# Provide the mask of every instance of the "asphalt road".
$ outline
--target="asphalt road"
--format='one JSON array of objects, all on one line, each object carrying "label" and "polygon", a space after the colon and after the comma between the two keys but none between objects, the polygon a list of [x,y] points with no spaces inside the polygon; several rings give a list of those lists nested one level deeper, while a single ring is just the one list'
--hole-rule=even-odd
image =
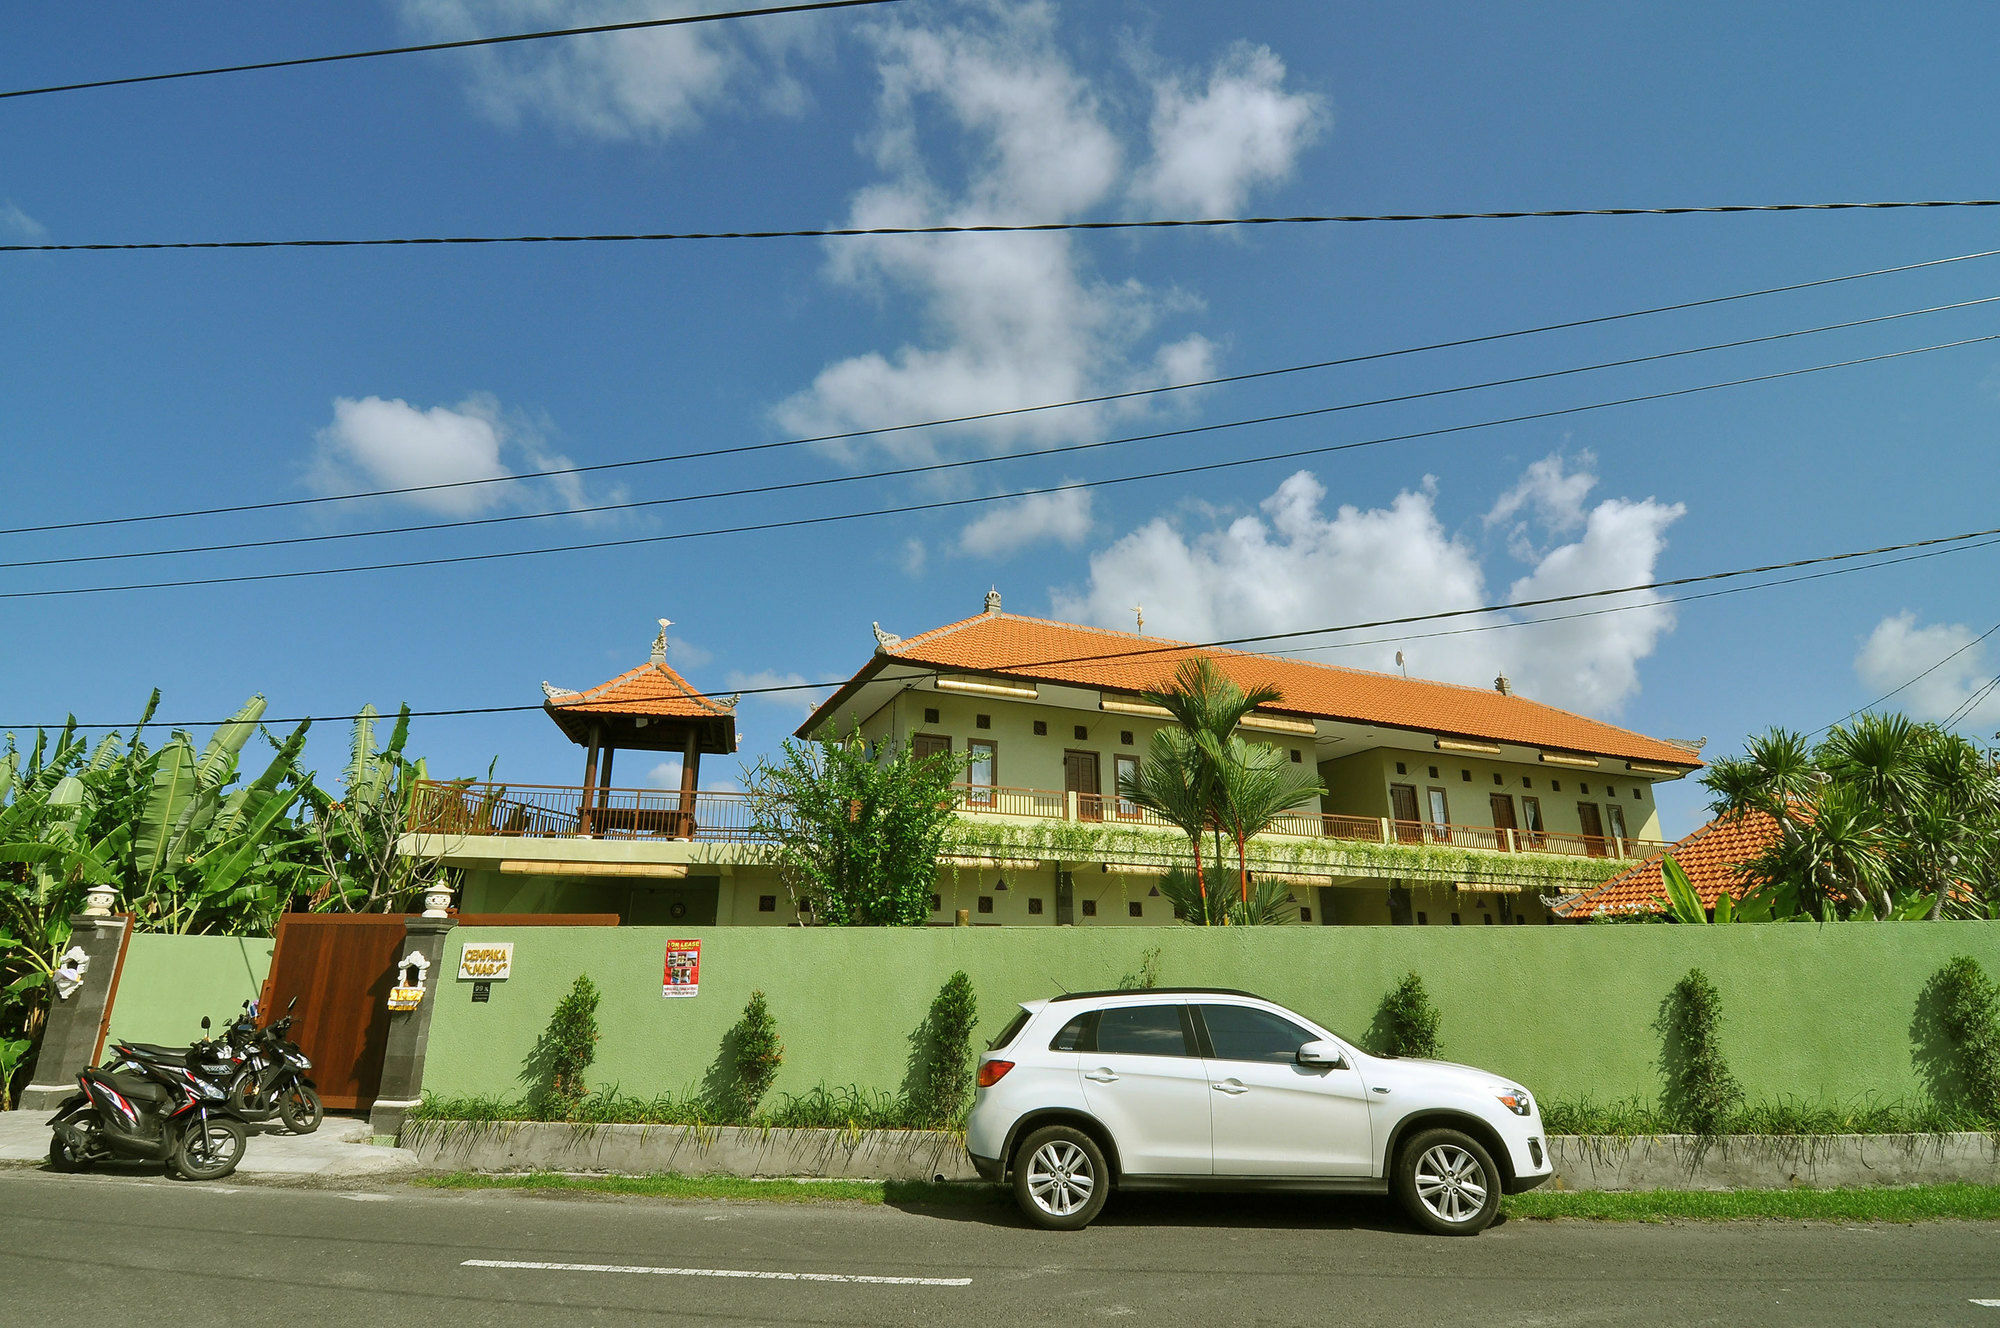
[{"label": "asphalt road", "polygon": [[1472,1240],[1415,1235],[1382,1202],[1356,1199],[1127,1196],[1082,1234],[1043,1234],[1020,1227],[1007,1207],[897,1207],[558,1199],[503,1192],[446,1193],[393,1185],[367,1191],[186,1184],[160,1179],[0,1170],[0,1324],[134,1322],[348,1328],[357,1323],[481,1325],[741,1323],[762,1324],[1068,1323],[1127,1318],[1152,1326],[1287,1323],[1542,1325],[1700,1324],[1819,1325],[1999,1324],[2000,1270],[2000,1224],[1841,1225],[1505,1223]]}]

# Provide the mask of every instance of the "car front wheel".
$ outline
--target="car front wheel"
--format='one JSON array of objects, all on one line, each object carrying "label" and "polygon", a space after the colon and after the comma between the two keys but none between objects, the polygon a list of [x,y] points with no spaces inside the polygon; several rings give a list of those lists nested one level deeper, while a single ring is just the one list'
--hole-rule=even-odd
[{"label": "car front wheel", "polygon": [[1498,1214],[1502,1188],[1502,1174],[1485,1148],[1468,1134],[1449,1129],[1424,1130],[1406,1143],[1399,1156],[1395,1188],[1404,1207],[1417,1226],[1437,1235],[1470,1236],[1484,1230]]},{"label": "car front wheel", "polygon": [[1101,1148],[1089,1134],[1070,1126],[1052,1125],[1032,1132],[1020,1145],[1014,1156],[1013,1187],[1018,1206],[1033,1225],[1049,1230],[1077,1230],[1089,1224],[1103,1208],[1109,1189],[1108,1168]]}]

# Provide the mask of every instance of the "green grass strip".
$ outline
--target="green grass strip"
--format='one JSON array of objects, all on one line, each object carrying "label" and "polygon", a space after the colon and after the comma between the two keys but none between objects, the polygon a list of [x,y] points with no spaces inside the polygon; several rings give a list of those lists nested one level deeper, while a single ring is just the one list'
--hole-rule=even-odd
[{"label": "green grass strip", "polygon": [[1506,1198],[1503,1211],[1512,1218],[1543,1220],[1646,1221],[1650,1222],[1765,1220],[1903,1223],[1942,1220],[2000,1220],[2000,1186],[1955,1184],[1829,1189],[1690,1191],[1575,1192],[1537,1191]]}]

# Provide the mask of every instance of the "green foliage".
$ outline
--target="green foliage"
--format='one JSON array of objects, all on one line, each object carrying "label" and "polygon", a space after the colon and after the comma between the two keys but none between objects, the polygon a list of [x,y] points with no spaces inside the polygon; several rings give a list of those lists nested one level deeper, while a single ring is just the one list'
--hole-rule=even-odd
[{"label": "green foliage", "polygon": [[1931,977],[1926,993],[1935,1003],[1938,1023],[1955,1054],[1956,1066],[1967,1109],[1988,1125],[2000,1124],[2000,988],[1971,956],[1956,956]]},{"label": "green foliage", "polygon": [[0,1111],[12,1109],[12,1085],[16,1076],[26,1068],[26,1056],[32,1044],[28,1039],[0,1036]]},{"label": "green foliage", "polygon": [[337,799],[308,782],[303,792],[311,812],[309,841],[312,861],[307,876],[313,909],[328,912],[378,912],[403,910],[442,875],[437,861],[396,851],[419,784],[429,777],[425,761],[404,756],[410,725],[409,707],[401,707],[386,744],[377,745],[378,711],[365,704],[351,726],[350,757],[342,776],[342,796]]},{"label": "green foliage", "polygon": [[729,1102],[730,1119],[744,1121],[754,1118],[783,1061],[783,1049],[763,991],[753,990],[742,1016],[724,1041],[732,1060],[733,1080]]},{"label": "green foliage", "polygon": [[1869,714],[1835,728],[1815,747],[1798,734],[1777,729],[1747,742],[1745,756],[1716,762],[1704,776],[1716,815],[1758,811],[1775,819],[1780,833],[1767,850],[1742,867],[1753,898],[1777,920],[1797,917],[1890,920],[1947,917],[1991,918],[2000,904],[2000,764],[1966,739],[1935,724],[1918,724],[1899,714]]},{"label": "green foliage", "polygon": [[1720,1045],[1721,997],[1702,969],[1694,968],[1677,983],[1664,1000],[1655,1027],[1662,1037],[1661,1066],[1665,1080],[1662,1103],[1668,1117],[1686,1132],[1707,1135],[1720,1133],[1742,1100],[1743,1092],[1729,1069]]},{"label": "green foliage", "polygon": [[1411,970],[1384,998],[1371,1027],[1371,1041],[1381,1054],[1406,1058],[1435,1059],[1439,1053],[1438,1039],[1441,1015],[1430,999],[1419,974]]},{"label": "green foliage", "polygon": [[599,1035],[596,1013],[600,998],[599,990],[587,975],[579,974],[568,993],[558,1002],[549,1023],[528,1056],[524,1074],[532,1083],[531,1099],[548,1119],[577,1120],[588,1095],[585,1076],[594,1059]]},{"label": "green foliage", "polygon": [[953,973],[943,985],[919,1028],[911,1035],[912,1055],[904,1090],[913,1119],[936,1128],[955,1124],[969,1105],[973,1087],[974,1061],[973,1031],[977,1023],[977,1002],[969,977],[962,970]]},{"label": "green foliage", "polygon": [[[1804,1102],[1790,1097],[1742,1104],[1729,1114],[1716,1133],[1794,1136],[1924,1134],[1980,1130],[1986,1123],[1967,1110],[1925,1098],[1901,1101]],[[1546,1134],[1642,1137],[1679,1133],[1685,1125],[1658,1103],[1627,1100],[1600,1102],[1588,1097],[1564,1100],[1543,1099],[1541,1109]]]},{"label": "green foliage", "polygon": [[953,821],[953,787],[965,770],[966,754],[941,753],[918,759],[907,746],[872,754],[857,732],[844,739],[822,743],[785,742],[777,763],[761,759],[748,777],[754,818],[752,836],[773,842],[775,863],[795,898],[812,903],[815,918],[828,925],[920,925],[928,920],[940,854]]},{"label": "green foliage", "polygon": [[1118,985],[1121,990],[1151,990],[1159,985],[1162,952],[1160,947],[1152,946],[1142,952],[1137,969],[1121,978]]}]

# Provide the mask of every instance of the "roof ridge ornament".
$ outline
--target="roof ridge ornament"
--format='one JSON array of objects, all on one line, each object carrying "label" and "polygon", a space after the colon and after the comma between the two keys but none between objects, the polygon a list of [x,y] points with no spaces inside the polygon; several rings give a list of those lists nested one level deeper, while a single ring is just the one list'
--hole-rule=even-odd
[{"label": "roof ridge ornament", "polygon": [[657,665],[665,664],[667,656],[667,630],[672,624],[673,620],[664,617],[657,619],[659,631],[652,645],[650,662]]},{"label": "roof ridge ornament", "polygon": [[895,634],[885,631],[878,622],[870,623],[877,643],[876,654],[892,653],[903,645],[903,639]]},{"label": "roof ridge ornament", "polygon": [[577,694],[574,689],[560,688],[553,685],[544,679],[540,685],[546,697],[550,700],[554,700],[558,697]]},{"label": "roof ridge ornament", "polygon": [[995,584],[984,597],[984,612],[989,615],[999,615],[1001,611],[1002,598]]}]

